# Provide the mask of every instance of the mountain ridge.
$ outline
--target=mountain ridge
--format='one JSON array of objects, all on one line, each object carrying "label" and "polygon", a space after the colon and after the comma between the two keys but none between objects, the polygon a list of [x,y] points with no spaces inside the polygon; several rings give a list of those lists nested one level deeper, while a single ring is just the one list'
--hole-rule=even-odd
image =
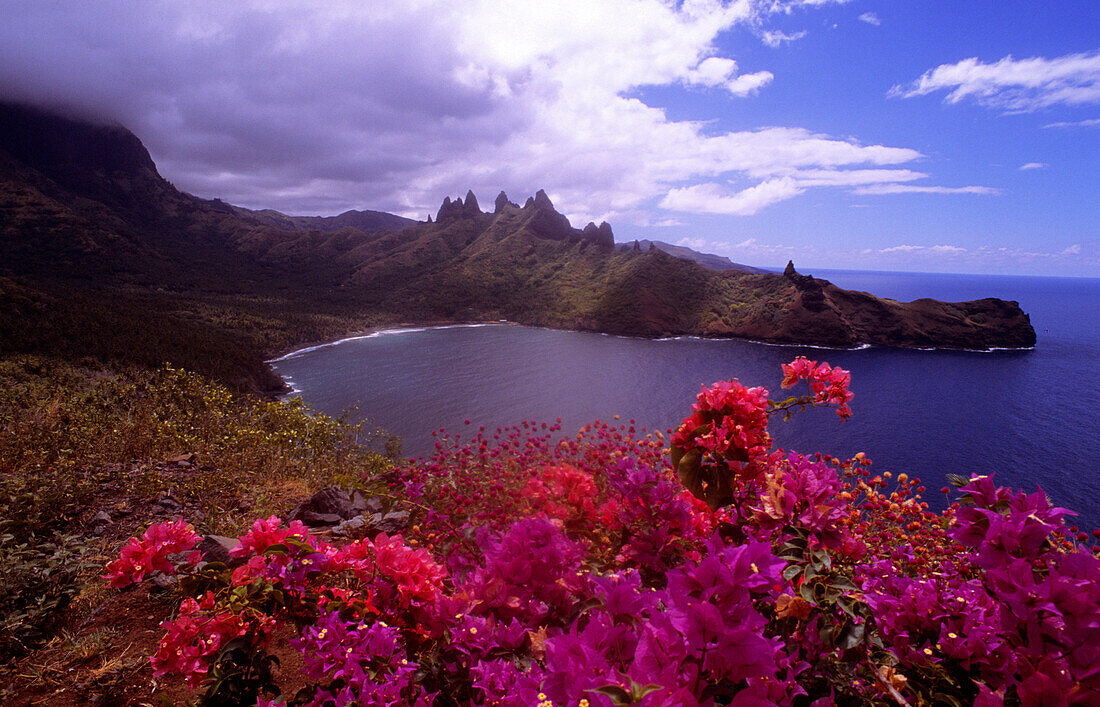
[{"label": "mountain ridge", "polygon": [[656,248],[674,256],[690,260],[708,269],[719,270],[738,270],[752,273],[763,274],[771,271],[765,269],[733,262],[727,257],[709,253],[700,252],[690,248],[657,240],[643,239],[616,244],[617,248],[621,250],[631,249],[646,252],[652,248]]},{"label": "mountain ridge", "polygon": [[[195,328],[220,341],[235,341],[255,359],[288,346],[391,322],[495,320],[641,336],[695,335],[735,337],[782,343],[843,347],[865,345],[986,349],[1034,346],[1034,330],[1017,303],[983,299],[973,303],[899,302],[846,291],[788,268],[787,274],[711,269],[653,246],[645,251],[616,243],[609,223],[575,228],[541,189],[519,206],[501,192],[486,213],[472,191],[454,200],[445,196],[435,216],[421,223],[383,212],[349,211],[334,217],[294,217],[272,210],[251,210],[182,193],[161,177],[140,140],[122,127],[94,125],[24,107],[0,103],[0,276],[58,302],[77,296],[108,317],[112,300],[163,308],[194,336]],[[35,350],[24,334],[18,347],[5,340],[3,352]]]}]

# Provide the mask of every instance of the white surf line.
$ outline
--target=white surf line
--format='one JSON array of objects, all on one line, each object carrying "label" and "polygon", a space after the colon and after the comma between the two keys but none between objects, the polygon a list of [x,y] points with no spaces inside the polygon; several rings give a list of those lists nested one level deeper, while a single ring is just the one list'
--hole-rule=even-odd
[{"label": "white surf line", "polygon": [[287,360],[320,349],[336,346],[343,343],[374,338],[382,336],[386,336],[422,332],[431,330],[461,328],[476,328],[508,323],[502,320],[498,322],[443,325],[423,327],[407,327],[387,329],[380,329],[367,334],[356,335],[325,343],[305,347],[291,352],[279,357],[265,361],[270,364]]}]

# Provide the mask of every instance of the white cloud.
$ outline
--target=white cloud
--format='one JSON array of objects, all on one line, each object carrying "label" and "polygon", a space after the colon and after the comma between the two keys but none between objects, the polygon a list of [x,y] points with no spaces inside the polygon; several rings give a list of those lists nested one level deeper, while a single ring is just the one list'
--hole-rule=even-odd
[{"label": "white cloud", "polygon": [[701,238],[683,237],[678,240],[675,245],[687,247],[698,251],[702,250],[708,246],[708,240]]},{"label": "white cloud", "polygon": [[939,186],[930,186],[899,184],[880,184],[857,188],[855,194],[872,195],[903,194],[908,193],[935,194],[966,194],[997,195],[1001,193],[999,189],[981,186],[947,187]]},{"label": "white cloud", "polygon": [[1018,169],[1021,171],[1027,171],[1039,169],[1043,169],[1049,166],[1045,163],[1035,162],[1030,162],[1020,166]]},{"label": "white cloud", "polygon": [[910,170],[898,169],[856,169],[848,170],[826,169],[803,169],[788,173],[801,187],[824,186],[850,186],[902,182],[907,182],[912,180],[926,178],[927,174]]},{"label": "white cloud", "polygon": [[[1060,251],[1030,251],[1019,248],[983,246],[969,248],[950,244],[923,245],[910,243],[883,247],[867,247],[849,250],[820,247],[813,244],[796,247],[761,244],[752,238],[724,248],[717,244],[716,252],[757,262],[777,265],[787,258],[793,258],[798,262],[861,263],[861,268],[874,269],[949,268],[941,271],[979,272],[985,270],[1016,272],[1022,266],[1049,268],[1068,263],[1096,263],[1096,246],[1074,244]],[[813,273],[814,266],[802,267],[802,273]]]},{"label": "white cloud", "polygon": [[881,25],[881,21],[874,12],[866,12],[858,16],[859,20],[872,25],[877,26]]},{"label": "white cloud", "polygon": [[928,269],[941,272],[978,272],[987,271],[1018,272],[1021,267],[1046,269],[1097,262],[1099,252],[1096,243],[1073,244],[1062,250],[1033,251],[1020,248],[987,246],[967,247],[951,244],[925,244],[905,243],[889,246],[848,249],[832,248],[824,244],[809,243],[792,246],[759,242],[756,238],[748,238],[734,244],[710,243],[713,252],[730,257],[737,261],[763,265],[779,266],[788,259],[793,259],[804,274],[813,274],[817,263],[822,263],[821,267],[843,267],[835,264],[859,262],[864,269]]},{"label": "white cloud", "polygon": [[[651,225],[664,219],[654,202],[745,215],[814,188],[906,182],[926,175],[902,168],[923,156],[911,148],[868,144],[788,126],[725,133],[699,121],[675,120],[637,97],[640,88],[652,86],[712,86],[742,97],[764,88],[773,75],[759,66],[743,74],[734,58],[719,56],[717,38],[737,26],[766,32],[767,17],[826,5],[828,0],[777,2],[766,0],[561,0],[551,3],[502,3],[495,0],[334,0],[328,2],[245,0],[157,4],[102,0],[94,3],[25,3],[4,10],[0,30],[0,89],[4,97],[60,103],[126,124],[148,145],[162,172],[181,189],[251,207],[271,207],[294,213],[335,213],[350,208],[374,208],[420,217],[435,210],[442,198],[472,189],[486,201],[503,188],[518,199],[544,187],[576,223],[604,220]],[[750,185],[738,193],[718,185],[732,182]]]},{"label": "white cloud", "polygon": [[[810,188],[821,187],[854,187],[853,193],[876,195],[914,193],[937,194],[1000,194],[999,190],[981,186],[951,187],[905,184],[911,181],[929,177],[925,173],[904,169],[883,169],[796,168],[793,163],[784,169],[777,155],[772,156],[777,159],[773,165],[761,165],[747,171],[750,175],[759,178],[766,177],[761,184],[735,192],[720,184],[705,183],[672,189],[660,203],[661,208],[697,213],[737,215],[752,215],[766,207],[801,194]],[[812,159],[820,164],[825,163],[824,154],[814,154]],[[829,144],[828,149],[835,149],[835,145]],[[813,139],[806,135],[807,142]],[[854,156],[848,163],[855,162]]]},{"label": "white cloud", "polygon": [[767,180],[755,186],[734,192],[716,183],[705,183],[671,190],[661,202],[662,208],[697,213],[736,215],[752,215],[767,206],[800,194],[804,191],[793,179],[787,177]]},{"label": "white cloud", "polygon": [[726,83],[737,71],[737,63],[732,59],[720,57],[708,57],[699,63],[697,67],[687,72],[686,79],[689,83],[700,84],[707,86],[714,86]]},{"label": "white cloud", "polygon": [[761,31],[760,36],[761,40],[768,46],[774,48],[778,48],[784,44],[799,40],[806,36],[807,31],[800,31],[788,34],[777,30],[772,31]]},{"label": "white cloud", "polygon": [[724,85],[733,94],[739,96],[751,95],[767,84],[771,82],[774,77],[772,73],[768,71],[761,71],[750,74],[743,74],[732,79]]},{"label": "white cloud", "polygon": [[967,252],[966,248],[950,245],[936,245],[932,246],[914,245],[899,245],[872,251],[883,254],[896,253],[927,253],[943,255],[959,255]]},{"label": "white cloud", "polygon": [[[1031,262],[1040,261],[1058,261],[1075,258],[1083,253],[1083,247],[1079,244],[1074,244],[1059,252],[1041,251],[1029,251],[1021,248],[1005,247],[982,246],[971,251],[977,256],[987,262],[1000,260],[1001,261]],[[1092,253],[1091,257],[1094,262],[1096,258],[1096,250],[1095,246],[1091,248]]]},{"label": "white cloud", "polygon": [[720,86],[727,89],[730,93],[736,96],[746,96],[754,93],[773,79],[773,74],[767,71],[761,71],[750,74],[737,74],[737,62],[731,59],[719,57],[708,57],[686,73],[684,81],[690,84],[701,85],[711,87]]},{"label": "white cloud", "polygon": [[797,255],[801,257],[811,253],[815,253],[816,249],[812,246],[807,247],[803,246],[799,247],[780,244],[766,243],[761,243],[755,238],[749,238],[726,248],[717,248],[715,252],[741,258],[790,258]]},{"label": "white cloud", "polygon": [[1038,57],[1017,60],[1010,55],[994,63],[982,63],[978,58],[969,58],[954,64],[944,64],[928,71],[908,86],[895,85],[888,95],[909,98],[947,89],[946,102],[955,104],[969,98],[982,105],[1012,112],[1029,112],[1057,105],[1083,105],[1100,103],[1100,51],[1068,55],[1051,59]]},{"label": "white cloud", "polygon": [[1085,127],[1100,127],[1100,118],[1095,119],[1087,119],[1079,121],[1065,122],[1057,122],[1044,125],[1043,128],[1062,128]]},{"label": "white cloud", "polygon": [[771,13],[783,13],[790,14],[796,9],[802,7],[819,7],[832,4],[842,5],[847,3],[851,0],[764,0],[758,4],[760,11]]}]

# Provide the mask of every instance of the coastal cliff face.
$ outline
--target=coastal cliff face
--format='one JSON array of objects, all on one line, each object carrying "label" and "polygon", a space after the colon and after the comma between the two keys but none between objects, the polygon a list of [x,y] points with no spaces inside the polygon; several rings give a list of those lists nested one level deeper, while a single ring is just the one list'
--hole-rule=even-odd
[{"label": "coastal cliff face", "polygon": [[822,340],[832,339],[832,345],[847,347],[863,344],[912,348],[951,348],[981,350],[996,348],[1027,348],[1035,345],[1035,334],[1028,315],[1022,311],[1017,302],[990,298],[967,302],[950,303],[929,299],[919,299],[908,303],[877,297],[868,293],[841,289],[827,281],[799,274],[790,261],[783,276],[794,285],[797,295],[785,335],[790,336],[800,331],[817,330]]},{"label": "coastal cliff face", "polygon": [[[162,178],[139,139],[123,127],[95,125],[11,104],[0,104],[0,313],[0,328],[11,325],[0,352],[50,350],[50,340],[89,338],[94,330],[141,329],[142,310],[164,310],[161,327],[187,332],[158,344],[158,352],[190,347],[191,359],[202,358],[202,341],[225,341],[236,371],[258,366],[259,353],[379,323],[506,319],[520,323],[641,336],[697,335],[843,347],[863,345],[981,349],[1030,347],[1036,342],[1033,328],[1017,303],[990,299],[956,304],[925,300],[903,303],[838,288],[826,281],[796,273],[792,263],[783,275],[741,268],[719,270],[701,266],[716,257],[674,256],[658,247],[616,247],[611,225],[591,223],[576,229],[541,189],[521,206],[500,192],[487,213],[471,191],[461,198],[445,198],[434,218],[422,223],[375,211],[353,211],[334,217],[296,217],[269,210],[254,211],[183,194]],[[53,303],[46,307],[23,306],[32,301]]]}]

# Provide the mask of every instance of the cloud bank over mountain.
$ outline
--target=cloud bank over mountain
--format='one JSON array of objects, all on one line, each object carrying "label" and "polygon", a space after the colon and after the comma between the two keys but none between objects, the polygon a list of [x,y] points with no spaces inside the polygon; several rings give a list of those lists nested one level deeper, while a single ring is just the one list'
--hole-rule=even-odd
[{"label": "cloud bank over mountain", "polygon": [[126,123],[148,144],[163,172],[184,189],[250,206],[273,206],[291,212],[328,213],[366,204],[410,215],[423,214],[445,193],[503,189],[522,192],[542,184],[580,220],[653,221],[653,200],[668,209],[702,213],[748,214],[816,187],[907,181],[919,175],[887,168],[920,160],[921,152],[901,146],[868,145],[795,127],[716,133],[702,123],[675,119],[634,95],[641,87],[674,86],[723,91],[733,100],[765,91],[775,75],[762,66],[746,66],[717,52],[716,37],[738,26],[763,35],[770,16],[811,10],[826,2],[686,2],[677,7],[657,0],[565,1],[550,3],[339,2],[335,3],[132,3],[110,0],[94,3],[24,3],[0,32],[0,80],[9,95]]},{"label": "cloud bank over mountain", "polygon": [[[1081,0],[1071,0],[1042,14],[1066,50],[1020,45],[1024,37],[991,28],[985,43],[1007,49],[978,53],[974,27],[989,28],[979,8],[903,8],[877,0],[562,0],[549,4],[495,0],[248,0],[236,1],[14,0],[0,5],[0,96],[125,125],[141,137],[164,174],[182,189],[200,196],[296,214],[336,214],[348,209],[379,209],[421,219],[434,210],[443,195],[529,193],[543,187],[575,223],[612,221],[621,237],[675,241],[688,235],[731,244],[754,238],[760,244],[832,245],[832,255],[811,265],[839,265],[852,246],[881,249],[889,238],[930,246],[958,236],[972,253],[1007,236],[1021,249],[1039,230],[1057,253],[1083,242],[1082,261],[1100,252],[1085,203],[1100,155],[1085,140],[1095,131],[1100,58]],[[1014,167],[1031,163],[1049,165],[1040,173]],[[912,37],[935,37],[913,50]],[[1008,12],[1005,26],[1024,21]]]}]

